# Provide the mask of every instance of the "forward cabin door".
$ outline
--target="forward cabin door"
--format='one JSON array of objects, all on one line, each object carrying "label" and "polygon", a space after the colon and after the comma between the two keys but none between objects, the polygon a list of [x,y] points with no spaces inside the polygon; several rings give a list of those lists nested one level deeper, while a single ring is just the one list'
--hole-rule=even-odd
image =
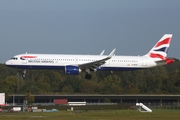
[{"label": "forward cabin door", "polygon": [[27,59],[23,60],[22,61],[23,64],[27,64]]}]

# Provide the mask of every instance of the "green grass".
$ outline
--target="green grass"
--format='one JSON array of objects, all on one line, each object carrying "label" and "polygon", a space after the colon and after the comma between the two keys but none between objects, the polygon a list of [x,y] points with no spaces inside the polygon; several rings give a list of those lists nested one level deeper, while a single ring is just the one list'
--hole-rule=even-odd
[{"label": "green grass", "polygon": [[86,111],[81,111],[79,110],[74,112],[70,112],[61,110],[61,111],[54,113],[45,113],[41,112],[37,113],[31,113],[33,112],[25,113],[22,112],[18,113],[0,113],[0,120],[33,120],[31,119],[40,120],[119,120],[117,119],[122,120],[179,120],[180,118],[180,110],[153,110],[153,112],[151,113],[142,113],[138,112],[135,110],[98,110],[92,111],[94,110]]}]

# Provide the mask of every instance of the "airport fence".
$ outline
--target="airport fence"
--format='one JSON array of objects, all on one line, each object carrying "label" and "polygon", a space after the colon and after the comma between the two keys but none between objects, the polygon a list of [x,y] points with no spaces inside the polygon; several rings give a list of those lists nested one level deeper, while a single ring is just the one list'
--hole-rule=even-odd
[{"label": "airport fence", "polygon": [[[124,108],[127,109],[125,108],[132,109],[138,109],[138,107],[137,107],[135,102],[124,102],[126,103],[122,103],[122,105],[118,103],[87,103],[86,106],[90,106],[86,108],[91,108],[92,110],[92,108],[96,109],[97,108],[97,109],[104,108],[108,108],[117,109],[122,108],[120,109]],[[162,104],[158,102],[144,102],[142,103],[151,109],[160,109],[175,110],[180,110],[180,105],[177,104],[179,103],[173,102],[163,102]],[[31,105],[29,106],[41,106],[44,107],[42,106],[46,107],[45,106],[49,107],[48,106],[53,108],[55,107],[54,103],[34,103]],[[10,106],[8,107],[13,106],[23,106],[23,104],[19,104],[15,103],[13,104],[7,104],[7,107]],[[65,106],[59,105],[58,109],[59,108],[63,108],[65,107],[65,108],[69,106],[67,105],[63,105]],[[120,105],[120,106],[124,105],[123,106],[125,105],[127,107],[115,107]],[[107,107],[102,107],[104,106],[109,106]],[[95,106],[99,106],[99,107],[95,107]]]}]

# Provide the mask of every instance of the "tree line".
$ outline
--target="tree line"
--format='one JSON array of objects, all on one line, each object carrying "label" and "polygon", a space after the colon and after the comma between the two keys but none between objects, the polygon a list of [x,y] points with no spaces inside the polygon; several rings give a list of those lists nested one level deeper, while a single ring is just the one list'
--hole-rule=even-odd
[{"label": "tree line", "polygon": [[81,73],[75,76],[73,75],[64,75],[63,71],[57,70],[36,70],[28,69],[24,78],[23,73],[23,69],[18,69],[10,68],[4,65],[5,64],[0,64],[0,92],[8,94],[24,94],[28,93],[37,94],[180,94],[180,62],[177,58],[174,64],[167,65],[153,68],[134,71],[117,71],[112,73],[109,71],[100,72],[92,73],[93,77],[91,80],[84,79],[85,73]]}]

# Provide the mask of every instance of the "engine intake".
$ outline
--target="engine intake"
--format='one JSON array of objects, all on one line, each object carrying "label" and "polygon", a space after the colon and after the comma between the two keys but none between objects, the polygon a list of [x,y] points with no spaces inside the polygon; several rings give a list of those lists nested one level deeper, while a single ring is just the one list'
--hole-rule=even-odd
[{"label": "engine intake", "polygon": [[78,75],[81,71],[82,70],[78,68],[80,67],[74,66],[65,66],[65,74],[70,75]]}]

